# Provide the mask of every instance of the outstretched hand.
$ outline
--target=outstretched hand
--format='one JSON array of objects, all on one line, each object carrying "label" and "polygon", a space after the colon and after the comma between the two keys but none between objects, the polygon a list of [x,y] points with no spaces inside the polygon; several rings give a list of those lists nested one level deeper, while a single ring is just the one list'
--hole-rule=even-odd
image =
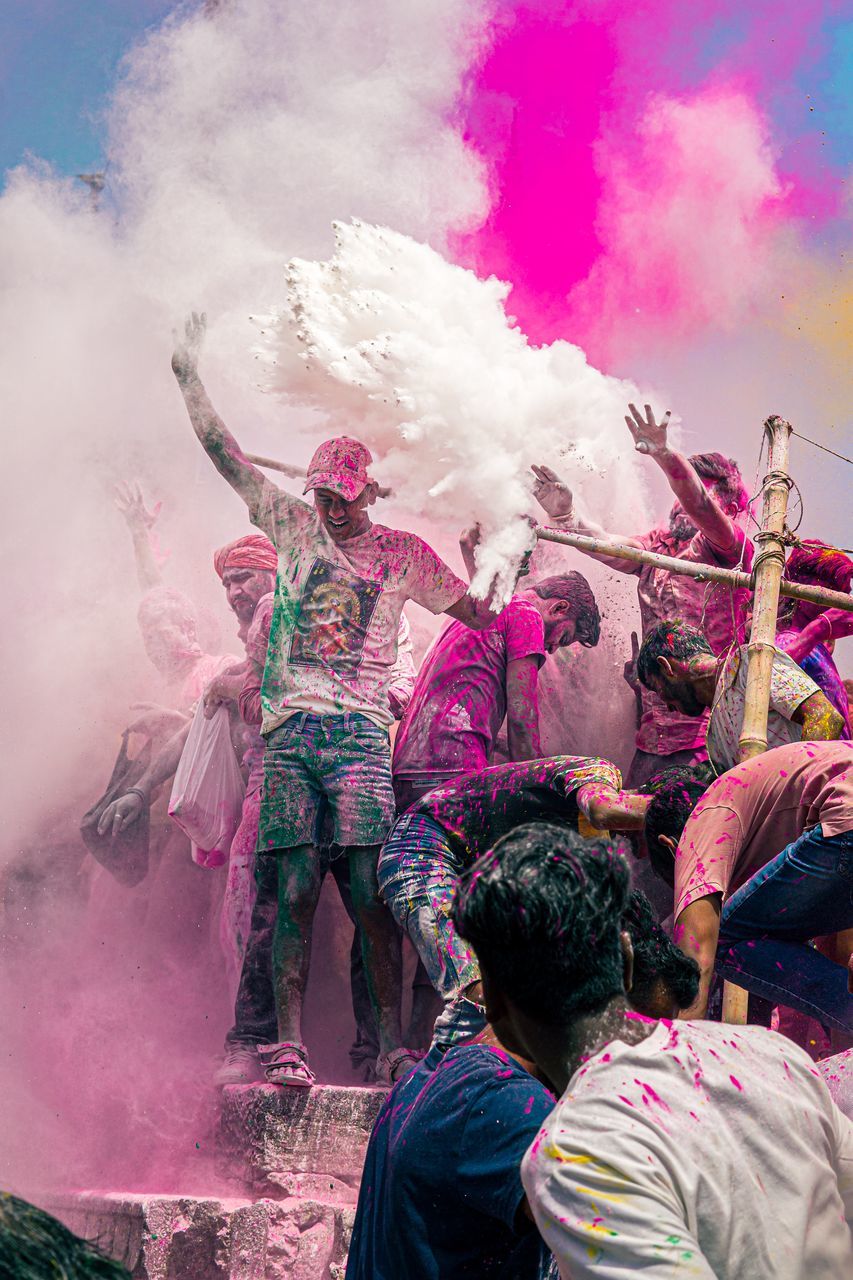
[{"label": "outstretched hand", "polygon": [[536,499],[550,517],[554,519],[571,515],[573,507],[573,495],[569,487],[549,467],[542,465],[533,465],[531,469],[535,477],[533,492]]},{"label": "outstretched hand", "polygon": [[205,313],[192,312],[185,321],[183,338],[176,330],[173,334],[175,343],[171,364],[173,371],[180,382],[197,374],[199,356],[206,332],[207,322]]},{"label": "outstretched hand", "polygon": [[146,505],[139,481],[134,481],[130,483],[120,482],[115,485],[114,492],[115,505],[122,514],[131,530],[151,529],[155,524],[163,504],[159,502],[149,510]]},{"label": "outstretched hand", "polygon": [[633,403],[629,403],[630,416],[625,414],[625,421],[634,440],[636,450],[641,453],[652,455],[665,452],[668,447],[667,434],[671,413],[667,410],[660,423],[656,422],[654,413],[648,404],[644,405],[645,418]]}]

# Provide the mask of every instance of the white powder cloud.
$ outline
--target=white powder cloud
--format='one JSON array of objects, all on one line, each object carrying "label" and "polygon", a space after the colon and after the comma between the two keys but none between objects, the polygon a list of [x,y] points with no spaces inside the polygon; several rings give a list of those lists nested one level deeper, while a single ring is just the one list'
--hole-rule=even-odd
[{"label": "white powder cloud", "polygon": [[637,520],[636,457],[627,445],[623,418],[628,400],[641,398],[637,385],[596,371],[579,348],[565,341],[533,348],[502,307],[510,286],[496,279],[480,280],[471,272],[446,261],[437,251],[393,230],[356,221],[335,223],[336,250],[328,262],[291,261],[286,304],[275,315],[259,319],[263,385],[292,402],[324,412],[329,430],[356,431],[381,457],[376,473],[410,509],[442,521],[479,520],[483,530],[475,589],[484,593],[495,575],[504,596],[512,589],[513,567],[530,536],[524,514],[532,511],[530,463],[544,462],[563,471],[588,506],[618,522]]}]

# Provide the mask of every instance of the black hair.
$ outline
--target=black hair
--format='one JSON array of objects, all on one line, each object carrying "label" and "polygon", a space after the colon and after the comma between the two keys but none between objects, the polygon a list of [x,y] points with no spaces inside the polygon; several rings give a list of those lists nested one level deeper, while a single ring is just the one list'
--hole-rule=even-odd
[{"label": "black hair", "polygon": [[543,599],[563,599],[571,603],[575,626],[575,639],[585,647],[596,647],[600,638],[600,614],[595,597],[587,580],[578,571],[569,571],[563,574],[551,576],[532,584],[530,588]]},{"label": "black hair", "polygon": [[644,637],[638,656],[636,666],[637,678],[646,687],[651,689],[650,678],[659,674],[658,657],[683,660],[699,653],[713,653],[710,645],[702,632],[678,619],[659,623]]},{"label": "black hair", "polygon": [[498,841],[459,880],[451,917],[460,935],[474,947],[484,973],[527,1015],[546,1025],[562,1026],[582,1014],[596,1013],[624,991],[623,955],[620,938],[621,918],[628,901],[630,875],[626,860],[608,840],[585,840],[569,829],[549,823],[531,823],[518,827]]},{"label": "black hair", "polygon": [[78,1237],[52,1215],[9,1193],[0,1193],[0,1279],[9,1280],[130,1280],[130,1273],[119,1263],[109,1258],[95,1245]]},{"label": "black hair", "polygon": [[650,861],[654,872],[670,885],[674,885],[674,855],[660,843],[659,836],[668,836],[677,844],[680,839],[688,818],[712,780],[713,769],[706,764],[693,767],[683,766],[662,770],[652,776],[639,790],[653,797],[645,816],[644,831]]},{"label": "black hair", "polygon": [[646,1012],[653,1000],[655,986],[661,982],[679,1010],[688,1008],[695,1002],[699,988],[700,970],[696,961],[684,954],[666,933],[656,919],[651,904],[645,894],[636,889],[631,895],[628,906],[622,918],[622,928],[631,938],[634,959],[632,987],[629,998],[636,1009],[642,1013]]},{"label": "black hair", "polygon": [[716,490],[725,503],[734,503],[739,512],[745,510],[749,501],[749,495],[736,462],[718,452],[710,452],[691,455],[688,460],[693,468],[701,478],[712,481]]}]

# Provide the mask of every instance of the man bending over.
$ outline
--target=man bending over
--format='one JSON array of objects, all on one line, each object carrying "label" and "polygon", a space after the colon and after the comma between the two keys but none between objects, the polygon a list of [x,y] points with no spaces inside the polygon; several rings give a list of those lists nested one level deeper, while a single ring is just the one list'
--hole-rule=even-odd
[{"label": "man bending over", "polygon": [[400,927],[407,931],[437,992],[446,1003],[435,1027],[435,1042],[445,1046],[479,1033],[485,1023],[479,1001],[479,972],[475,959],[454,928],[450,912],[458,878],[488,847],[514,827],[537,819],[560,823],[577,830],[641,830],[651,797],[622,790],[619,769],[606,759],[565,756],[493,767],[458,779],[425,795],[398,820],[380,855],[379,888]]},{"label": "man bending over", "polygon": [[647,815],[646,835],[652,866],[674,889],[675,936],[683,950],[700,963],[703,985],[697,1002],[687,1016],[705,1017],[712,971],[769,1000],[796,1009],[849,1036],[853,1034],[853,996],[848,991],[848,970],[808,945],[811,939],[853,927],[853,744],[839,741],[789,744],[755,756],[717,778],[709,787],[680,777],[657,789]]},{"label": "man bending over", "polygon": [[[739,739],[743,724],[748,657],[745,644],[718,659],[702,632],[677,620],[659,624],[645,637],[637,661],[638,678],[645,688],[653,690],[666,704],[685,715],[699,718],[710,707],[706,744],[709,759],[718,773],[734,767],[739,757]],[[785,653],[777,648],[773,661],[767,734],[769,748],[798,740],[829,740],[841,738],[845,728],[844,720],[815,682]]]}]

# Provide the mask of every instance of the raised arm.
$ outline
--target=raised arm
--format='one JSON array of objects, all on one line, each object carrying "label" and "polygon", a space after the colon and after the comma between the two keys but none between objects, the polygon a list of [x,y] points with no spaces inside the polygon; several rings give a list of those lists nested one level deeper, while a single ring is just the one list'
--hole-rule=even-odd
[{"label": "raised arm", "polygon": [[261,471],[248,460],[234,437],[226,427],[214,409],[198,374],[198,360],[206,329],[206,316],[194,313],[185,321],[184,337],[177,336],[171,364],[197,437],[220,473],[250,507],[259,501],[264,481]]},{"label": "raised arm", "polygon": [[124,518],[131,535],[134,551],[138,583],[142,591],[146,592],[162,584],[162,576],[152,542],[152,530],[159,514],[161,504],[157,503],[151,510],[146,507],[140,484],[135,481],[131,483],[120,483],[115,486],[114,496],[116,506]]},{"label": "raised arm", "polygon": [[644,405],[645,418],[634,405],[629,403],[630,416],[626,415],[625,420],[634,440],[637,451],[652,457],[664,473],[672,490],[685,512],[713,546],[724,555],[731,556],[740,550],[743,538],[735,523],[722,509],[685,456],[670,447],[668,442],[669,410],[665,413],[661,422],[657,423],[650,405]]},{"label": "raised arm", "polygon": [[794,660],[799,663],[819,644],[827,644],[829,641],[853,634],[853,613],[842,609],[830,609],[817,617],[796,633],[788,633],[777,639],[776,644]]},{"label": "raised arm", "polygon": [[[557,523],[568,531],[591,537],[606,543],[626,545],[640,549],[643,544],[633,536],[611,534],[580,513],[575,507],[572,492],[566,483],[551,469],[543,465],[535,465],[531,468],[535,477],[533,492],[537,500],[551,520]],[[638,564],[622,559],[617,555],[604,552],[583,551],[586,555],[619,571],[632,574],[638,572]]]}]

